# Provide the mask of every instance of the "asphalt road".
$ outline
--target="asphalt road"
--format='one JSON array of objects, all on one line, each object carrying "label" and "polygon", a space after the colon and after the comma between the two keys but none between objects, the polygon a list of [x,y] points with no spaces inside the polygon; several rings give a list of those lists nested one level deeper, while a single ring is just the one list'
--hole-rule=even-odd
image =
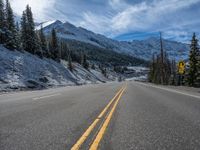
[{"label": "asphalt road", "polygon": [[183,90],[170,89],[165,87],[154,86],[136,82],[130,81],[126,83],[110,83],[95,85],[91,85],[76,87],[66,87],[40,91],[28,92],[23,92],[0,95],[0,150],[60,150],[81,149],[85,150],[89,149],[93,150],[97,149],[104,150],[167,150],[200,150],[200,93]]}]

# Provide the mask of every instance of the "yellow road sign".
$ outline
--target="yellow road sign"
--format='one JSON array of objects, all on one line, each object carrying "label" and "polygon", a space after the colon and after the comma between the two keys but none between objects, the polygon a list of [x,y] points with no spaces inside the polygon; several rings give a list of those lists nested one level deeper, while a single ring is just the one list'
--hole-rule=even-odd
[{"label": "yellow road sign", "polygon": [[178,66],[178,70],[179,74],[184,74],[185,72],[185,66],[186,66],[185,62],[181,60],[180,62],[179,60]]}]

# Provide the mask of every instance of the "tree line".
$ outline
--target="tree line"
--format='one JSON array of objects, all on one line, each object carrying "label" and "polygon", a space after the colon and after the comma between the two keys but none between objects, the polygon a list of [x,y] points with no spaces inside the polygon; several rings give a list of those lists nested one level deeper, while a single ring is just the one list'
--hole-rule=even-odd
[{"label": "tree line", "polygon": [[170,60],[166,52],[164,51],[163,44],[162,36],[160,34],[160,45],[161,47],[160,54],[156,55],[157,56],[153,55],[152,60],[150,65],[150,69],[148,77],[149,82],[165,85],[183,85],[196,87],[200,87],[200,49],[198,44],[198,40],[195,33],[194,32],[191,42],[190,47],[190,51],[189,60],[186,66],[185,67],[185,71],[182,73],[179,72],[176,60]]},{"label": "tree line", "polygon": [[57,34],[55,29],[52,29],[51,34],[50,36],[46,36],[43,30],[42,24],[40,30],[36,30],[35,28],[35,24],[32,11],[31,10],[31,6],[27,5],[25,10],[23,11],[20,23],[16,22],[15,21],[14,15],[9,0],[6,0],[5,5],[3,1],[4,0],[0,0],[0,44],[9,49],[9,50],[13,50],[26,51],[41,58],[49,58],[54,60],[58,62],[62,59],[64,59],[68,61],[68,66],[71,71],[73,70],[72,60],[74,59],[76,61],[83,65],[84,68],[88,69],[89,65],[86,54],[82,53],[78,55],[69,50],[67,43],[58,39]]}]

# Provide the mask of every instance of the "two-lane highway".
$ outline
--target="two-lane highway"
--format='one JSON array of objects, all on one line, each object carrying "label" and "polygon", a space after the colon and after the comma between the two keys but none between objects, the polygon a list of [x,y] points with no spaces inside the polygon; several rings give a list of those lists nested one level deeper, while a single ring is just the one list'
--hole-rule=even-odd
[{"label": "two-lane highway", "polygon": [[40,91],[28,92],[22,92],[4,95],[0,95],[0,150],[67,150],[88,149],[115,150],[156,149],[194,150],[200,148],[200,95],[190,92],[167,89],[164,87],[159,87],[136,82],[130,82],[126,83],[111,83],[95,85],[91,85],[76,87],[67,87]]}]

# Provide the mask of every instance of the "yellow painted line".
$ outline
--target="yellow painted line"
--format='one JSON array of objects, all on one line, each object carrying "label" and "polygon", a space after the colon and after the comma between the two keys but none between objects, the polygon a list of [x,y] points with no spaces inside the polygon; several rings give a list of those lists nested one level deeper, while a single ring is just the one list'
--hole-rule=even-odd
[{"label": "yellow painted line", "polygon": [[95,120],[83,134],[79,139],[74,145],[71,149],[72,150],[79,150],[81,146],[85,141],[95,127],[99,121],[103,116],[114,101],[120,93],[121,92],[123,91],[124,87],[124,85],[116,94],[112,99],[103,110]]},{"label": "yellow painted line", "polygon": [[107,127],[108,127],[110,121],[119,102],[122,96],[122,95],[124,92],[126,88],[124,88],[122,92],[120,94],[111,110],[108,116],[103,124],[102,128],[101,128],[92,144],[89,150],[97,150],[100,142],[104,135]]}]

